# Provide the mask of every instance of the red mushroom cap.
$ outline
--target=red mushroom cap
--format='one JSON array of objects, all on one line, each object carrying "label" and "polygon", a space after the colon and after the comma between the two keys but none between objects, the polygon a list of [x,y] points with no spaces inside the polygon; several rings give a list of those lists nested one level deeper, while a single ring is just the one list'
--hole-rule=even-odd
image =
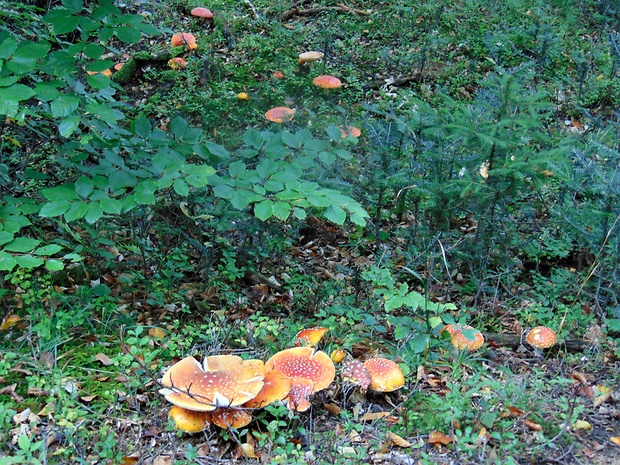
[{"label": "red mushroom cap", "polygon": [[264,383],[263,387],[255,397],[244,404],[243,406],[247,408],[262,408],[274,402],[285,399],[289,393],[291,385],[291,380],[285,375],[277,369],[273,369],[265,374]]},{"label": "red mushroom cap", "polygon": [[[467,349],[473,351],[474,351],[481,347],[484,343],[484,337],[481,332],[468,325],[463,326],[450,324],[445,326],[443,329],[451,334],[451,341],[454,347],[461,350]],[[466,330],[466,334],[462,333]]]},{"label": "red mushroom cap", "polygon": [[314,383],[314,392],[317,392],[329,386],[335,377],[335,367],[333,362],[327,354],[321,351],[314,352],[313,347],[297,347],[278,352],[274,355],[266,362],[265,366],[266,372],[275,368],[291,379],[300,378],[304,378],[310,380]]},{"label": "red mushroom cap", "polygon": [[225,429],[234,428],[236,429],[241,428],[249,424],[253,418],[250,412],[244,409],[226,408],[219,408],[212,412],[211,413],[211,422],[218,427]]},{"label": "red mushroom cap", "polygon": [[296,336],[296,346],[313,346],[318,344],[328,329],[324,327],[312,327],[299,331]]},{"label": "red mushroom cap", "polygon": [[177,33],[172,36],[171,43],[172,46],[175,47],[184,45],[188,49],[196,49],[197,45],[196,40],[193,34],[189,33]]},{"label": "red mushroom cap", "polygon": [[316,390],[314,384],[311,380],[304,378],[295,378],[291,380],[290,392],[287,397],[288,407],[290,410],[294,410],[299,412],[303,412],[307,410],[312,406],[309,399],[311,394]]},{"label": "red mushroom cap", "polygon": [[295,110],[285,107],[275,107],[265,112],[265,118],[270,121],[276,123],[283,123],[292,120],[295,114]]},{"label": "red mushroom cap", "polygon": [[369,372],[363,363],[357,360],[353,360],[343,364],[341,373],[343,380],[360,386],[364,389],[367,389],[369,386],[371,381],[371,377]]},{"label": "red mushroom cap", "polygon": [[557,339],[556,334],[553,330],[547,327],[543,326],[539,326],[530,330],[526,338],[527,342],[534,347],[538,349],[544,349],[552,347],[556,342]]},{"label": "red mushroom cap", "polygon": [[225,356],[231,358],[226,363],[226,369],[222,361],[217,371],[207,371],[191,356],[185,358],[168,369],[164,375],[161,384],[165,387],[159,391],[170,402],[186,409],[198,411],[211,411],[218,407],[238,406],[255,397],[263,386],[264,368],[254,363],[246,363],[238,356]]},{"label": "red mushroom cap", "polygon": [[170,410],[168,416],[175,424],[178,429],[190,433],[194,433],[203,431],[211,420],[211,412],[201,412],[189,410],[183,408],[175,405],[173,405]]},{"label": "red mushroom cap", "polygon": [[361,136],[361,131],[359,128],[352,126],[346,126],[343,128],[341,128],[342,138],[349,136],[349,135],[353,137],[358,138]]},{"label": "red mushroom cap", "polygon": [[341,87],[341,81],[337,78],[332,76],[326,75],[315,77],[312,83],[316,86],[325,89],[336,89]]},{"label": "red mushroom cap", "polygon": [[403,372],[396,363],[388,359],[376,357],[368,360],[363,364],[370,374],[370,389],[379,392],[389,392],[398,389],[404,385],[405,381]]},{"label": "red mushroom cap", "polygon": [[209,9],[202,7],[197,7],[193,9],[190,12],[192,16],[195,16],[201,18],[209,19],[213,18],[213,13]]}]

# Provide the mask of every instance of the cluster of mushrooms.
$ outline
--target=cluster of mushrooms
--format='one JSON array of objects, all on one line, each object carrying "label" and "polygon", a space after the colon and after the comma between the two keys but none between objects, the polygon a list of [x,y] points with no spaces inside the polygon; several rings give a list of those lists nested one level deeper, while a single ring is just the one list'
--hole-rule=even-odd
[{"label": "cluster of mushrooms", "polygon": [[[291,411],[304,412],[310,408],[312,395],[328,387],[337,376],[334,361],[324,352],[315,350],[315,346],[328,329],[317,327],[298,332],[295,347],[280,351],[265,362],[255,359],[245,360],[235,355],[220,355],[206,356],[201,364],[192,356],[188,356],[172,366],[166,371],[161,381],[162,388],[159,392],[173,405],[169,412],[169,416],[180,430],[191,433],[200,432],[210,424],[225,428],[242,428],[253,420],[252,412],[275,402],[284,402]],[[341,375],[342,381],[379,392],[389,392],[402,387],[405,381],[403,372],[396,363],[388,359],[375,357],[363,362],[353,360],[342,364]]]}]

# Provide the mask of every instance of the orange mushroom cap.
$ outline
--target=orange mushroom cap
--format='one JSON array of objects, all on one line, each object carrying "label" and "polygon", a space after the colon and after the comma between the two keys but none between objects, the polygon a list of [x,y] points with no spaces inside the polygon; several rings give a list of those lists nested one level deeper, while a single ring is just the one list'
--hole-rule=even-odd
[{"label": "orange mushroom cap", "polygon": [[273,77],[277,79],[284,79],[285,77],[284,73],[281,71],[278,70],[273,73]]},{"label": "orange mushroom cap", "polygon": [[[456,349],[462,350],[467,349],[473,351],[481,347],[484,343],[484,337],[481,332],[468,325],[463,326],[450,324],[445,326],[443,329],[451,334],[451,342]],[[466,334],[462,333],[466,330]]]},{"label": "orange mushroom cap", "polygon": [[202,7],[197,7],[193,9],[192,9],[190,13],[193,16],[199,17],[200,18],[209,19],[213,18],[213,13],[209,9]]},{"label": "orange mushroom cap", "polygon": [[322,75],[314,78],[313,83],[315,86],[325,89],[336,89],[341,87],[341,81],[337,78],[333,76],[326,75]]},{"label": "orange mushroom cap", "polygon": [[287,405],[290,410],[294,410],[299,412],[303,412],[309,409],[311,405],[309,398],[311,394],[315,391],[315,385],[311,380],[304,378],[295,378],[291,380],[291,387],[287,399],[288,403]]},{"label": "orange mushroom cap", "polygon": [[304,52],[299,55],[298,59],[298,63],[301,64],[311,63],[320,60],[324,55],[323,53],[316,51],[307,51],[309,52]]},{"label": "orange mushroom cap", "polygon": [[343,381],[349,382],[360,386],[364,389],[368,388],[371,382],[371,377],[369,372],[364,363],[357,360],[353,360],[343,364],[341,373]]},{"label": "orange mushroom cap", "polygon": [[276,123],[283,123],[292,120],[295,114],[295,110],[285,107],[275,107],[265,112],[265,118],[270,121]]},{"label": "orange mushroom cap", "polygon": [[190,356],[175,364],[166,371],[161,382],[164,388],[159,391],[171,403],[190,410],[201,411],[211,411],[218,407],[238,406],[255,397],[263,386],[264,370],[255,363],[245,363],[239,356],[219,356],[231,358],[217,366],[222,369],[212,370],[212,366],[205,369],[194,358]]},{"label": "orange mushroom cap", "polygon": [[329,386],[335,377],[335,368],[334,364],[328,355],[321,351],[316,351],[311,347],[297,347],[281,351],[272,356],[265,364],[266,372],[275,368],[291,379],[300,378],[304,378],[310,380],[314,383],[314,392],[317,392]]},{"label": "orange mushroom cap", "polygon": [[247,408],[262,408],[274,402],[285,399],[289,393],[291,385],[291,380],[279,370],[273,369],[265,374],[264,383],[263,387],[254,398],[242,405]]},{"label": "orange mushroom cap", "polygon": [[555,332],[551,329],[547,327],[543,326],[539,326],[530,330],[526,338],[527,342],[534,347],[538,349],[544,349],[552,347],[556,343],[557,337]]},{"label": "orange mushroom cap", "polygon": [[211,422],[218,427],[225,429],[234,428],[236,429],[241,428],[249,424],[253,418],[250,412],[244,409],[224,408],[219,408],[212,412],[211,413]]},{"label": "orange mushroom cap", "polygon": [[342,361],[345,357],[345,353],[344,351],[340,349],[335,349],[330,355],[330,357],[334,363],[338,363]]},{"label": "orange mushroom cap", "polygon": [[194,433],[203,431],[211,420],[211,412],[199,412],[185,409],[174,404],[169,411],[168,416],[175,424],[178,429],[190,433]]},{"label": "orange mushroom cap", "polygon": [[312,327],[299,331],[296,336],[295,346],[313,346],[318,344],[328,329],[324,327]]},{"label": "orange mushroom cap", "polygon": [[376,357],[368,360],[364,363],[365,368],[367,369],[370,376],[370,380],[369,389],[379,392],[389,392],[398,389],[404,385],[405,381],[403,372],[396,363],[388,359]]},{"label": "orange mushroom cap", "polygon": [[176,57],[168,61],[168,66],[173,69],[176,70],[181,69],[185,69],[187,65],[186,60],[180,57]]},{"label": "orange mushroom cap", "polygon": [[359,128],[352,126],[346,126],[343,128],[341,128],[342,138],[349,136],[356,137],[354,138],[359,138],[361,135],[361,131]]},{"label": "orange mushroom cap", "polygon": [[187,49],[196,49],[197,45],[196,40],[193,34],[189,33],[177,33],[172,36],[171,45],[174,47],[185,45]]}]

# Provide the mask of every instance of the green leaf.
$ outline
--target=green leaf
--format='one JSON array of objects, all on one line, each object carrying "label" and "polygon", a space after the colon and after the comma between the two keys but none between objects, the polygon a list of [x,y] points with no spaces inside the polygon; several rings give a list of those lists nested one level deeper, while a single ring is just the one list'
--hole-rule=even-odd
[{"label": "green leaf", "polygon": [[0,43],[0,59],[8,60],[13,54],[17,49],[18,42],[14,38],[10,36]]},{"label": "green leaf", "polygon": [[117,114],[114,110],[107,105],[92,103],[85,106],[86,110],[105,122],[109,124],[115,124],[118,118]]},{"label": "green leaf", "polygon": [[169,125],[169,128],[172,133],[177,139],[181,139],[184,135],[188,128],[188,122],[184,119],[180,117],[176,117],[172,119]]},{"label": "green leaf", "polygon": [[28,255],[18,255],[14,257],[16,262],[19,267],[28,269],[35,268],[42,265],[45,261],[41,258]]},{"label": "green leaf", "polygon": [[62,250],[62,246],[57,244],[49,244],[44,246],[43,246],[36,249],[33,253],[35,255],[42,255],[47,256],[55,254]]},{"label": "green leaf", "polygon": [[88,203],[88,210],[85,216],[85,220],[90,224],[92,224],[99,220],[104,214],[99,203],[95,202]]},{"label": "green leaf", "polygon": [[6,244],[10,242],[14,239],[14,233],[6,231],[0,231],[0,245],[2,245]]},{"label": "green leaf", "polygon": [[103,212],[116,215],[120,214],[122,209],[122,205],[120,201],[116,199],[110,198],[105,198],[100,200],[99,204]]},{"label": "green leaf", "polygon": [[18,102],[28,99],[35,95],[35,91],[29,87],[23,84],[14,84],[8,87],[4,87],[0,88],[0,99]]},{"label": "green leaf", "polygon": [[325,218],[334,223],[338,225],[342,225],[346,219],[346,214],[345,210],[340,207],[336,205],[330,205],[324,213]]},{"label": "green leaf", "polygon": [[82,0],[62,0],[62,5],[66,8],[72,12],[77,13],[81,12],[83,9],[83,4]]},{"label": "green leaf", "polygon": [[137,178],[132,174],[126,171],[116,171],[108,177],[109,186],[111,191],[115,192],[123,188],[135,186],[137,182]]},{"label": "green leaf", "polygon": [[77,200],[78,198],[76,194],[75,187],[69,184],[70,185],[63,185],[50,188],[42,190],[42,195],[49,200],[52,201]]},{"label": "green leaf", "polygon": [[64,8],[56,8],[43,17],[43,21],[52,25],[54,33],[60,35],[68,33],[76,29],[79,24],[79,17],[71,15],[71,11]]},{"label": "green leaf", "polygon": [[265,221],[270,218],[273,214],[273,203],[271,200],[267,199],[259,203],[254,206],[254,214],[259,220]]},{"label": "green leaf", "polygon": [[135,188],[134,196],[136,203],[140,204],[149,205],[153,204],[157,201],[154,194],[158,187],[155,181],[146,180],[139,183]]},{"label": "green leaf", "polygon": [[229,172],[230,176],[234,178],[239,176],[246,171],[246,164],[240,161],[236,161],[229,164]]},{"label": "green leaf", "polygon": [[48,218],[62,216],[71,206],[71,202],[67,200],[61,201],[55,201],[49,202],[43,205],[39,213],[40,216]]},{"label": "green leaf", "polygon": [[93,191],[94,188],[93,181],[89,178],[83,175],[75,181],[75,190],[78,195],[83,199],[87,199]]},{"label": "green leaf", "polygon": [[341,129],[333,125],[331,125],[327,127],[326,131],[331,140],[335,142],[339,142],[342,138],[342,133]]},{"label": "green leaf", "polygon": [[4,246],[4,250],[12,252],[29,252],[34,249],[40,244],[40,240],[24,237],[18,237],[8,244]]},{"label": "green leaf", "polygon": [[282,221],[286,220],[289,216],[291,209],[291,205],[285,202],[279,201],[273,204],[272,210],[275,217]]},{"label": "green leaf", "polygon": [[151,123],[147,118],[143,117],[138,117],[133,123],[133,129],[136,135],[137,135],[143,139],[148,139],[151,134]]},{"label": "green leaf", "polygon": [[426,351],[429,343],[429,339],[428,335],[417,335],[410,340],[409,344],[412,349],[415,353],[422,353]]},{"label": "green leaf", "polygon": [[64,217],[67,222],[71,222],[84,217],[88,211],[88,204],[82,201],[78,201],[72,203],[70,208],[65,212]]},{"label": "green leaf", "polygon": [[77,109],[81,100],[77,97],[69,95],[61,95],[55,99],[51,102],[51,106],[52,116],[56,118],[66,117],[74,113]]},{"label": "green leaf", "polygon": [[13,269],[17,264],[17,263],[13,255],[8,254],[4,252],[0,251],[0,271],[9,271]]},{"label": "green leaf", "polygon": [[87,77],[87,81],[89,85],[95,89],[100,90],[109,88],[111,85],[111,79],[107,76],[103,74],[99,73],[100,74],[88,75]]},{"label": "green leaf", "polygon": [[204,144],[211,154],[212,154],[223,159],[227,159],[231,157],[228,151],[223,147],[219,145],[209,141],[205,141]]},{"label": "green leaf", "polygon": [[74,115],[76,116],[70,116],[64,119],[57,125],[59,133],[64,137],[67,138],[73,134],[79,127],[81,120],[80,116]]},{"label": "green leaf", "polygon": [[305,220],[307,216],[307,215],[306,211],[300,208],[296,207],[294,208],[293,209],[293,215],[297,218],[301,220]]},{"label": "green leaf", "polygon": [[64,265],[62,261],[54,259],[50,259],[45,261],[45,267],[50,271],[59,271],[64,269]]},{"label": "green leaf", "polygon": [[231,186],[225,184],[221,184],[216,186],[213,188],[214,195],[221,198],[227,199],[231,199],[235,191]]},{"label": "green leaf", "polygon": [[175,192],[179,195],[183,197],[187,197],[189,194],[189,187],[185,180],[181,179],[176,179],[173,183],[173,188]]},{"label": "green leaf", "polygon": [[105,52],[105,48],[99,44],[89,43],[91,44],[87,44],[84,48],[84,53],[87,58],[92,59],[98,59]]},{"label": "green leaf", "polygon": [[121,42],[130,43],[135,43],[139,42],[142,36],[141,32],[137,29],[131,26],[120,26],[115,28],[115,34]]},{"label": "green leaf", "polygon": [[301,144],[299,139],[296,135],[291,133],[287,131],[283,131],[285,132],[282,132],[282,141],[288,146],[295,149],[300,148]]},{"label": "green leaf", "polygon": [[242,138],[243,142],[247,145],[255,149],[256,150],[260,150],[264,144],[265,140],[261,133],[255,129],[248,129],[244,134]]}]

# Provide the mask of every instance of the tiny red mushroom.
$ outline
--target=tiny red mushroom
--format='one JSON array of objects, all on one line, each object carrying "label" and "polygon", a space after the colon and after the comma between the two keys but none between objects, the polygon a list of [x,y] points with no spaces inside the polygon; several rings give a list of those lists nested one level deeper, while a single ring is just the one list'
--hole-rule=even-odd
[{"label": "tiny red mushroom", "polygon": [[314,384],[311,380],[304,378],[294,378],[291,382],[291,386],[290,391],[287,397],[288,405],[287,405],[290,410],[294,410],[300,412],[304,412],[311,407],[310,396],[314,391]]},{"label": "tiny red mushroom", "polygon": [[173,47],[181,46],[185,46],[186,49],[195,49],[198,47],[194,35],[190,33],[177,33],[172,36],[171,43]]},{"label": "tiny red mushroom", "polygon": [[341,128],[342,138],[344,138],[348,136],[353,136],[351,137],[359,138],[361,135],[361,131],[359,128],[352,126],[346,126],[343,128]]},{"label": "tiny red mushroom", "polygon": [[185,69],[187,65],[186,60],[180,57],[176,57],[168,61],[168,66],[173,69],[176,70],[181,69]]},{"label": "tiny red mushroom", "polygon": [[[481,347],[484,343],[484,337],[481,332],[468,325],[463,326],[450,324],[445,326],[444,330],[451,334],[451,341],[455,349],[463,350],[466,349],[472,351],[474,351]],[[462,331],[466,331],[465,335]]]},{"label": "tiny red mushroom", "polygon": [[281,71],[278,70],[273,73],[273,77],[276,79],[284,79],[285,77],[284,73]]},{"label": "tiny red mushroom", "polygon": [[251,413],[244,409],[228,408],[219,408],[212,412],[210,422],[221,428],[226,429],[232,428],[239,429],[249,424],[253,420]]},{"label": "tiny red mushroom", "polygon": [[555,332],[551,329],[547,327],[543,326],[539,326],[530,330],[526,338],[526,340],[529,344],[535,348],[537,354],[540,354],[540,349],[544,349],[552,347],[556,343],[557,337]]},{"label": "tiny red mushroom", "polygon": [[316,86],[325,89],[336,89],[341,87],[341,81],[337,78],[333,76],[325,75],[314,78],[313,83]]},{"label": "tiny red mushroom", "polygon": [[318,344],[328,329],[324,327],[312,327],[299,331],[296,336],[295,346],[313,346]]},{"label": "tiny red mushroom", "polygon": [[202,7],[197,7],[193,9],[192,9],[190,13],[193,16],[204,19],[212,19],[213,15],[212,11],[206,8]]},{"label": "tiny red mushroom", "polygon": [[265,118],[272,122],[281,124],[282,123],[287,122],[292,120],[295,114],[295,110],[285,107],[275,107],[265,112]]},{"label": "tiny red mushroom", "polygon": [[370,375],[370,381],[369,388],[374,391],[381,392],[389,392],[398,389],[404,385],[405,381],[403,372],[396,363],[388,359],[377,357],[364,361],[364,365]]}]

